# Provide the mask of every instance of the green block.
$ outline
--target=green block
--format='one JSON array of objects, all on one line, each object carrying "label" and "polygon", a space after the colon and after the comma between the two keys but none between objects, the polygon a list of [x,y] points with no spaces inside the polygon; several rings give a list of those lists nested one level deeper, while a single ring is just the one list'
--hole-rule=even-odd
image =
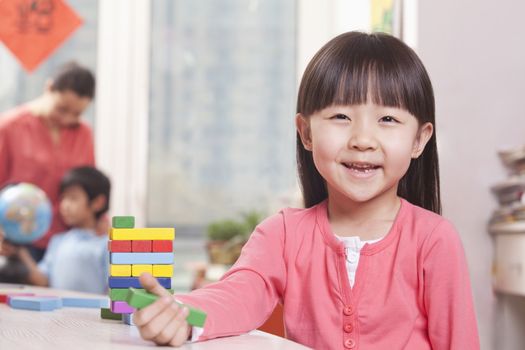
[{"label": "green block", "polygon": [[186,319],[187,323],[191,325],[199,327],[203,327],[207,316],[207,314],[203,311],[199,309],[193,308],[188,305],[184,304],[180,304],[186,306],[189,310],[189,314]]},{"label": "green block", "polygon": [[118,320],[122,320],[122,314],[113,313],[109,308],[101,308],[101,318],[103,319]]},{"label": "green block", "polygon": [[131,306],[135,308],[140,309],[145,307],[155,302],[158,298],[158,296],[147,292],[145,290],[141,290],[130,287],[128,290],[125,301]]},{"label": "green block", "polygon": [[[110,300],[115,301],[125,301],[128,292],[128,288],[110,288],[109,291],[109,296]],[[168,292],[170,292],[170,294],[173,294],[173,289],[168,289]],[[141,291],[145,291],[146,290],[142,289],[135,288],[135,290]]]},{"label": "green block", "polygon": [[[149,293],[142,289],[137,289],[130,287],[127,294],[125,301],[131,306],[135,308],[140,309],[146,307],[154,302],[159,298],[156,295]],[[184,304],[178,304],[185,306],[189,309],[189,314],[186,320],[191,325],[199,327],[203,327],[207,316],[205,312],[199,309],[193,308],[188,305]]]},{"label": "green block", "polygon": [[112,227],[115,228],[134,228],[135,222],[134,217],[132,216],[113,216],[112,219]]}]

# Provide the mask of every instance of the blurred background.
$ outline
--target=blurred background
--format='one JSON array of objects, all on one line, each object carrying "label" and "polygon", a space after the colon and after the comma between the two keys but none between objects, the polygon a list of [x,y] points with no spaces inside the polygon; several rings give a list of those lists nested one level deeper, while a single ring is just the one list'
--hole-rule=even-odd
[{"label": "blurred background", "polygon": [[[46,79],[58,64],[73,59],[95,70],[97,77],[97,97],[85,116],[95,131],[97,165],[110,176],[113,184],[111,215],[135,215],[138,227],[175,226],[175,286],[178,291],[191,288],[199,277],[212,279],[221,274],[220,263],[210,268],[206,244],[211,233],[268,215],[285,206],[299,206],[300,200],[295,168],[294,110],[298,83],[308,60],[331,37],[348,30],[385,31],[404,39],[420,55],[430,75],[435,89],[444,215],[456,225],[465,247],[476,306],[482,349],[525,349],[525,248],[523,230],[488,230],[487,224],[500,203],[490,189],[511,176],[498,157],[498,151],[518,148],[525,144],[525,119],[523,115],[525,45],[520,35],[525,2],[505,0],[424,1],[412,0],[199,0],[70,0],[66,1],[85,22],[33,72],[27,73],[10,51],[0,44],[0,112],[40,95]],[[520,202],[523,186],[518,188]]]}]

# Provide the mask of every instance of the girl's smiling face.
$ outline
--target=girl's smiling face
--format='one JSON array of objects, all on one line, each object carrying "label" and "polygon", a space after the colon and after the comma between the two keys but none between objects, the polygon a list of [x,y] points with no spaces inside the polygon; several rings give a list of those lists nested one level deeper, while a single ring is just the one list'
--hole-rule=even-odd
[{"label": "girl's smiling face", "polygon": [[369,101],[365,104],[355,105],[329,106],[307,117],[297,114],[296,125],[305,148],[311,152],[317,169],[326,182],[327,190],[330,197],[341,195],[352,202],[366,202],[384,195],[397,196],[398,183],[407,171],[412,158],[417,158],[422,152],[433,131],[432,123],[426,123],[420,126],[417,119],[406,110],[378,105]]}]

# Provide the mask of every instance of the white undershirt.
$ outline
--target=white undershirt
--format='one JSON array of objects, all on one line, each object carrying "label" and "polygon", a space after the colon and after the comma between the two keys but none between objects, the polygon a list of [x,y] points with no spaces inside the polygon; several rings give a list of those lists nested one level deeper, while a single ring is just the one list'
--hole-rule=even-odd
[{"label": "white undershirt", "polygon": [[367,243],[371,244],[380,241],[382,238],[371,240],[362,241],[358,236],[352,236],[346,237],[335,235],[338,240],[342,241],[345,246],[346,265],[347,269],[348,277],[351,287],[354,287],[355,278],[360,256],[360,251],[365,244]]}]

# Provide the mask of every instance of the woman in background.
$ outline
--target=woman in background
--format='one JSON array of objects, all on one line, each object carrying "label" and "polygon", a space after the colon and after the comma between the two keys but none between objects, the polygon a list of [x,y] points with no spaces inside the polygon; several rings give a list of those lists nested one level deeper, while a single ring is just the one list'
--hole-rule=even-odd
[{"label": "woman in background", "polygon": [[34,184],[44,190],[53,205],[53,218],[49,231],[29,248],[31,254],[36,261],[41,260],[51,236],[56,233],[66,231],[66,226],[58,215],[59,189],[60,180],[67,171],[75,167],[86,165],[93,166],[95,162],[92,132],[89,126],[81,120],[81,115],[93,100],[95,92],[95,78],[91,71],[71,61],[60,67],[54,76],[47,81],[42,95],[37,98],[0,115],[0,188],[13,183],[26,182]]}]

